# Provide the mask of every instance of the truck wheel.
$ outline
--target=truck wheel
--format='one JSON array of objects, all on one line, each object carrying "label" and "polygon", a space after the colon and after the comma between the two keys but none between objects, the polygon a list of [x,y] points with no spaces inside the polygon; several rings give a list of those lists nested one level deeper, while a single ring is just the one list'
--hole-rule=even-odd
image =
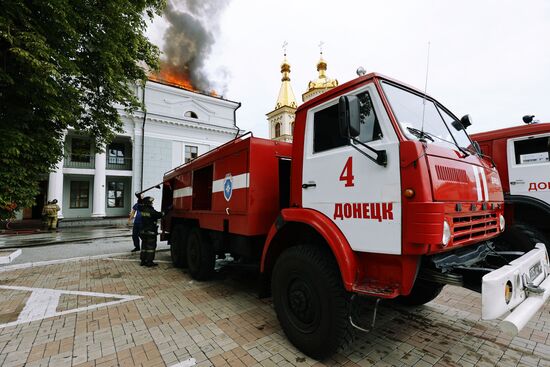
[{"label": "truck wheel", "polygon": [[333,354],[338,348],[345,347],[353,341],[353,330],[348,320],[349,308],[349,295],[343,287],[339,269],[331,254],[313,246],[302,245],[289,248],[280,256],[275,265],[272,276],[272,291],[275,310],[280,323],[287,337],[297,348],[310,357],[317,359],[323,359]]},{"label": "truck wheel", "polygon": [[550,240],[541,232],[532,226],[518,222],[506,229],[502,235],[495,240],[495,247],[500,250],[511,251],[520,251],[527,252],[533,249],[537,243],[544,243],[547,248],[550,248]]},{"label": "truck wheel", "polygon": [[174,226],[171,235],[171,239],[170,250],[172,262],[175,267],[179,268],[183,268],[187,266],[186,247],[189,234],[189,227],[183,224],[178,224]]},{"label": "truck wheel", "polygon": [[187,262],[189,271],[192,277],[197,280],[207,280],[211,278],[214,272],[215,260],[215,254],[213,246],[211,242],[201,229],[196,227],[191,230],[187,242]]},{"label": "truck wheel", "polygon": [[425,304],[431,301],[437,297],[440,293],[442,291],[443,285],[441,284],[425,281],[420,280],[416,280],[414,284],[410,294],[406,296],[400,296],[396,297],[394,301],[402,305],[407,306],[417,306]]}]

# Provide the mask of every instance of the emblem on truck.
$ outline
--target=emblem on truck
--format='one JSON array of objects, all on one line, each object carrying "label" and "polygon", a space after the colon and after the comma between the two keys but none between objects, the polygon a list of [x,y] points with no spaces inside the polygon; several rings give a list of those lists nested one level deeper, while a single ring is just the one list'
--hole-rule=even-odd
[{"label": "emblem on truck", "polygon": [[224,191],[223,189],[224,195],[224,199],[225,197],[226,201],[230,201],[232,195],[233,183],[233,179],[230,173],[227,173],[224,179],[223,185]]}]

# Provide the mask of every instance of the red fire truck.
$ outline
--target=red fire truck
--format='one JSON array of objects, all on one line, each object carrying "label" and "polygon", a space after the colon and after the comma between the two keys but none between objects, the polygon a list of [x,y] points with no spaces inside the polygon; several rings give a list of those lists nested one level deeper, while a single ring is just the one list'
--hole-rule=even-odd
[{"label": "red fire truck", "polygon": [[550,123],[530,123],[534,116],[525,116],[524,121],[527,125],[506,128],[472,135],[472,140],[477,141],[483,153],[492,157],[501,177],[505,202],[505,217],[508,228],[505,232],[497,241],[504,249],[512,246],[519,247],[524,251],[532,249],[536,243],[543,243],[547,245],[550,243]]},{"label": "red fire truck", "polygon": [[549,283],[547,250],[542,245],[520,258],[516,253],[496,254],[490,241],[504,230],[503,195],[498,173],[488,160],[481,158],[464,129],[469,123],[469,116],[458,119],[438,101],[413,88],[378,74],[372,73],[357,78],[304,103],[296,112],[293,145],[245,135],[164,174],[162,208],[172,208],[162,222],[162,237],[170,242],[173,265],[187,268],[193,278],[204,281],[213,275],[217,259],[231,259],[235,265],[258,265],[263,295],[271,294],[277,316],[289,340],[303,352],[314,358],[326,357],[352,340],[354,327],[361,328],[355,316],[358,296],[373,299],[394,299],[406,305],[419,305],[433,300],[447,283],[482,292],[483,318],[497,318],[512,310],[506,321],[514,330],[521,329],[549,295],[530,296]]}]

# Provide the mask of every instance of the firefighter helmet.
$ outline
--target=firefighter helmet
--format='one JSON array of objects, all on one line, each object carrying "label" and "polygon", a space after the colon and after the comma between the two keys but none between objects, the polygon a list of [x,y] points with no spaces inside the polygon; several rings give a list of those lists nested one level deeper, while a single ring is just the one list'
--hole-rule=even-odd
[{"label": "firefighter helmet", "polygon": [[149,196],[148,196],[144,198],[143,199],[143,204],[150,205],[152,205],[154,200],[154,198]]}]

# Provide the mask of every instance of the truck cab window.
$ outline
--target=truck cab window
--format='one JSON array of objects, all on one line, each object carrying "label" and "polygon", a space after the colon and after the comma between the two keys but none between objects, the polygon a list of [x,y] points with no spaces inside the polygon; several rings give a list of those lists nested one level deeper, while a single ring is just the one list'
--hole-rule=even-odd
[{"label": "truck cab window", "polygon": [[[442,116],[441,112],[433,101],[411,91],[383,82],[382,85],[389,102],[394,115],[401,127],[404,134],[411,140],[424,139],[429,143],[439,144],[451,148],[455,148],[456,146],[453,136]],[[468,142],[469,146],[469,139],[465,137]]]},{"label": "truck cab window", "polygon": [[524,165],[550,162],[550,137],[542,137],[536,138],[516,141],[514,142],[515,158],[516,164],[520,165]]},{"label": "truck cab window", "polygon": [[[348,145],[348,139],[342,138],[339,133],[338,124],[338,105],[334,105],[315,113],[314,118],[314,152],[320,152],[343,146]],[[360,108],[361,128],[358,140],[364,143],[381,139],[382,135],[378,119],[374,110],[372,101],[368,91],[358,95],[360,102]]]},{"label": "truck cab window", "polygon": [[347,145],[349,143],[348,139],[341,137],[339,133],[338,122],[338,105],[335,104],[314,114],[314,152],[320,152]]}]

